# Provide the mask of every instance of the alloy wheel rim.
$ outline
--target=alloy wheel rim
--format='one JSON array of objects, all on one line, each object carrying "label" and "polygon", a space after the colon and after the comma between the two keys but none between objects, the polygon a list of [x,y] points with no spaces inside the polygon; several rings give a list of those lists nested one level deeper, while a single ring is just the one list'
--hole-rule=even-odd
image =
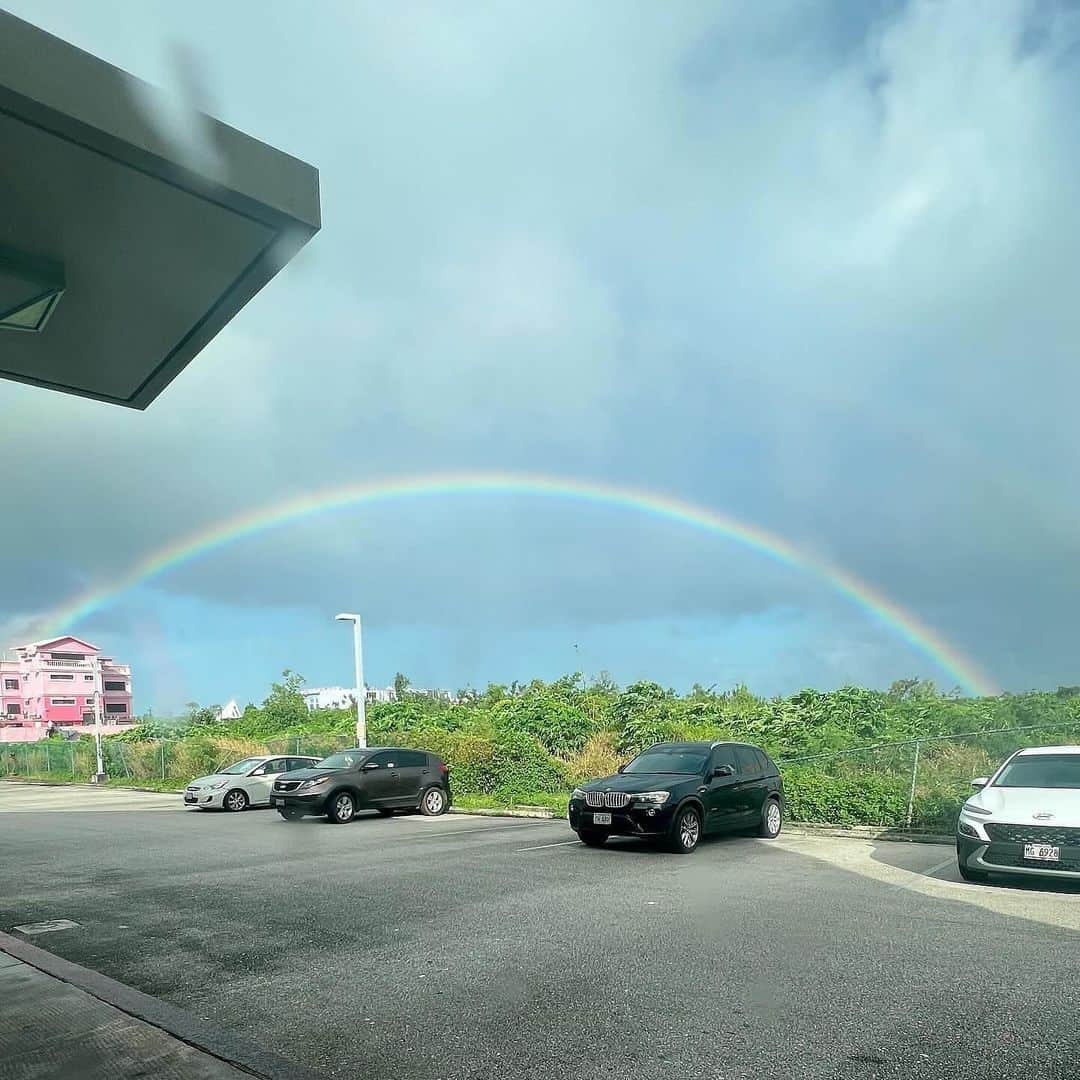
[{"label": "alloy wheel rim", "polygon": [[767,812],[767,825],[770,832],[774,834],[779,832],[781,823],[781,813],[778,805],[774,801],[770,806]]},{"label": "alloy wheel rim", "polygon": [[680,826],[680,834],[682,842],[685,847],[691,847],[696,845],[699,835],[699,826],[697,815],[691,811],[685,814],[682,819]]},{"label": "alloy wheel rim", "polygon": [[227,797],[226,801],[230,809],[237,810],[241,808],[243,804],[243,797],[238,793],[232,793]]},{"label": "alloy wheel rim", "polygon": [[427,808],[433,813],[437,813],[442,808],[442,797],[440,792],[436,790],[431,790],[426,797]]},{"label": "alloy wheel rim", "polygon": [[352,816],[353,809],[351,800],[346,796],[342,796],[338,801],[336,805],[337,818],[344,820]]}]

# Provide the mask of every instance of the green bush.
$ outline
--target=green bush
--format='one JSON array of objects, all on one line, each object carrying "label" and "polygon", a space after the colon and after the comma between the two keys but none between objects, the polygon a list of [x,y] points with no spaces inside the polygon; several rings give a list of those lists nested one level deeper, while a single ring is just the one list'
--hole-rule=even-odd
[{"label": "green bush", "polygon": [[[913,757],[912,740],[1005,728],[1014,730],[949,741],[923,742],[912,824],[923,829],[951,829],[971,777],[989,772],[1019,745],[1075,741],[1080,730],[1080,692],[1076,687],[991,698],[964,698],[915,679],[898,681],[886,692],[850,686],[827,692],[805,689],[784,698],[763,699],[742,686],[720,693],[697,686],[685,696],[643,680],[621,690],[605,676],[586,688],[577,674],[548,683],[538,680],[466,692],[457,704],[414,695],[367,709],[370,742],[423,747],[441,755],[451,767],[456,792],[494,801],[562,801],[572,784],[612,771],[616,764],[656,741],[734,738],[760,744],[782,765],[793,818],[808,821],[900,827],[905,823]],[[150,720],[127,734],[106,738],[105,753],[108,774],[135,783],[161,783],[161,742],[164,736],[166,780],[182,784],[246,754],[268,752],[325,755],[353,743],[356,714],[352,708],[306,711],[300,676],[287,671],[259,706],[249,705],[237,722],[218,722],[213,707],[192,705],[183,717]],[[76,743],[16,744],[0,752],[0,764],[6,773],[85,780],[95,769],[93,741],[85,737]],[[880,742],[898,745],[812,761],[785,763],[785,759],[870,747]]]},{"label": "green bush", "polygon": [[788,807],[788,815],[792,820],[843,825],[870,825],[900,827],[905,823],[908,791],[903,777],[865,773],[846,775],[832,775],[814,766],[790,766],[782,770]]}]

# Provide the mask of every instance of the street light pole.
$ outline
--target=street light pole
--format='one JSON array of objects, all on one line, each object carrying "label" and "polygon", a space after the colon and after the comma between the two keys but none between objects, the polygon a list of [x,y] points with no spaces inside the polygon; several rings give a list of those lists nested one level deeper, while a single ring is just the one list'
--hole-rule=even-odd
[{"label": "street light pole", "polygon": [[367,747],[366,720],[366,691],[363,674],[362,651],[362,638],[361,619],[359,615],[354,613],[339,613],[335,618],[340,621],[352,622],[353,626],[357,716],[356,729],[357,747]]},{"label": "street light pole", "polygon": [[105,783],[107,778],[104,769],[101,724],[101,701],[100,682],[101,672],[97,657],[93,656],[90,660],[93,671],[93,694],[95,731],[96,771],[94,782],[98,784]]}]

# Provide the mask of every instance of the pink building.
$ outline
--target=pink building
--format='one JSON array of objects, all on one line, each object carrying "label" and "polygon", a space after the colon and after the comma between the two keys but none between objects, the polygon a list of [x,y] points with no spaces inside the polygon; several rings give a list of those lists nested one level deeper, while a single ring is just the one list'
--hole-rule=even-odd
[{"label": "pink building", "polygon": [[133,722],[130,666],[116,663],[111,657],[102,655],[97,646],[70,635],[17,647],[14,651],[17,659],[0,661],[0,741],[28,741],[45,735],[50,720],[58,728],[94,727],[96,697],[102,721],[109,731],[120,730]]}]

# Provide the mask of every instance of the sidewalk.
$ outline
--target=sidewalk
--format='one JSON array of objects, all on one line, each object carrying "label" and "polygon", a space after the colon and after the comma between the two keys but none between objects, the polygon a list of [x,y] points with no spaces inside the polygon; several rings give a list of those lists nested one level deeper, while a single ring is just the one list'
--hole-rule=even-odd
[{"label": "sidewalk", "polygon": [[0,934],[0,1080],[133,1080],[152,1077],[168,1080],[314,1080],[315,1074],[229,1034],[215,1031],[185,1012],[33,946],[15,936]]}]

